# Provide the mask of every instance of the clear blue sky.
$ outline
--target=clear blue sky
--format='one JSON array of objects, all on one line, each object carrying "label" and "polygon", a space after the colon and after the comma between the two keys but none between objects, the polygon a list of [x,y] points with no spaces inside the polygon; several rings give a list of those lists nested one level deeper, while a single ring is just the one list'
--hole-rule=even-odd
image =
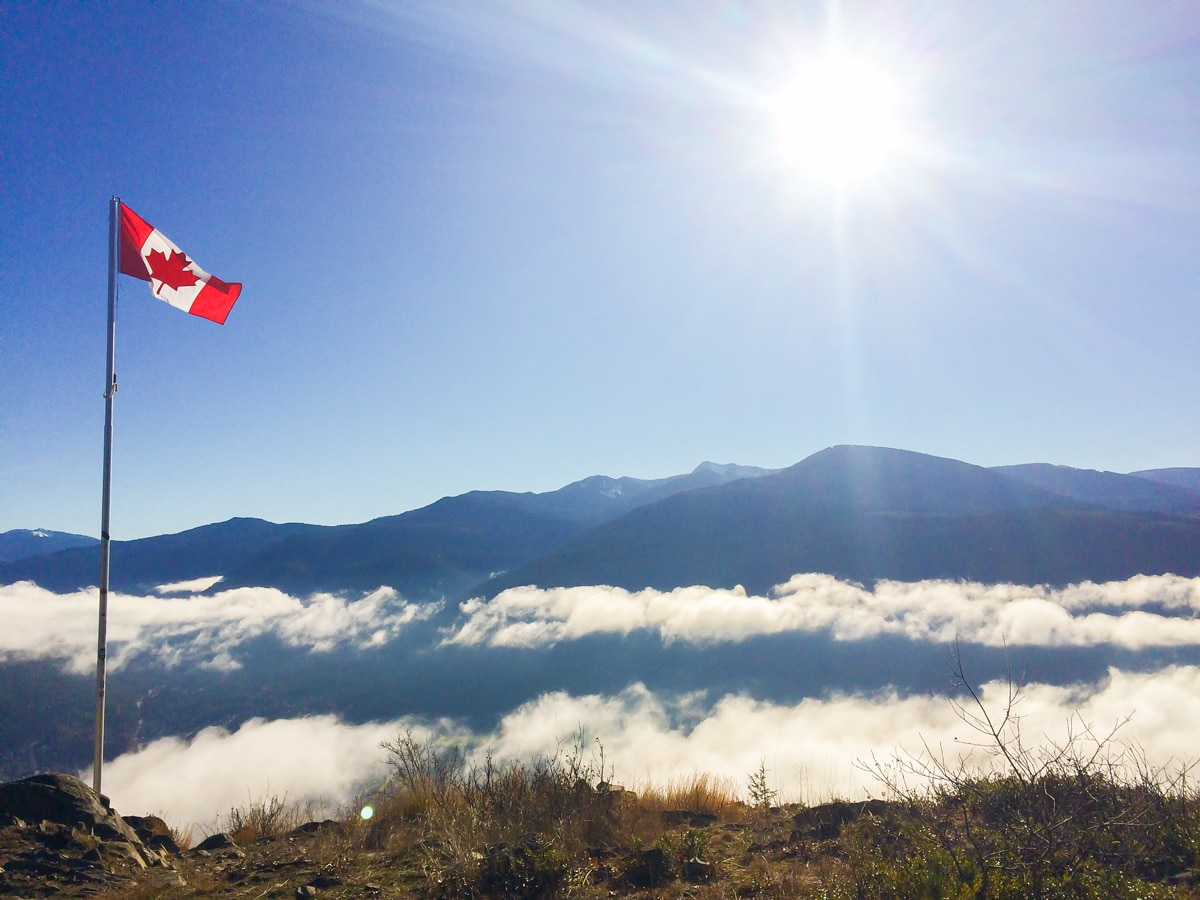
[{"label": "clear blue sky", "polygon": [[[98,533],[105,354],[107,206],[114,193],[218,277],[246,285],[224,328],[157,303],[142,283],[123,277],[118,326],[113,538],[136,538],[240,516],[335,524],[395,513],[470,489],[549,490],[590,474],[666,477],[706,460],[783,467],[833,443],[885,444],[990,465],[1037,461],[1120,471],[1200,464],[1200,3],[1088,2],[521,2],[517,0],[344,3],[3,3],[0,18],[0,526]],[[798,72],[836,47],[885,79],[898,132],[874,132],[869,111],[862,143],[892,148],[869,175],[839,179],[783,140],[780,106]],[[855,103],[836,79],[824,86],[835,107]]]}]

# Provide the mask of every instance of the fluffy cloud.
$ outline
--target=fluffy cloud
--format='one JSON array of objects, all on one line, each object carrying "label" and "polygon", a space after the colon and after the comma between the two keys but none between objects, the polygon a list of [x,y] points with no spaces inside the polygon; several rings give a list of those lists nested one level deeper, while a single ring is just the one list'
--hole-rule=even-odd
[{"label": "fluffy cloud", "polygon": [[[808,699],[790,706],[730,694],[711,703],[696,695],[656,695],[640,684],[613,695],[546,694],[506,714],[492,731],[473,734],[452,722],[395,721],[351,726],[331,716],[275,721],[251,720],[234,732],[209,727],[189,741],[166,737],[106,765],[104,785],[119,810],[131,813],[157,812],[173,824],[212,824],[231,808],[274,795],[329,808],[348,805],[382,778],[387,766],[380,742],[411,728],[416,738],[458,743],[478,757],[487,751],[500,761],[552,754],[580,730],[599,739],[617,781],[636,789],[701,772],[724,777],[741,787],[762,761],[782,799],[812,801],[882,793],[883,787],[860,764],[921,752],[925,746],[954,755],[979,740],[944,697],[888,693]],[[1070,722],[1077,732],[1084,723],[1103,736],[1132,715],[1117,735],[1120,741],[1140,746],[1150,764],[1161,766],[1193,756],[1200,719],[1200,668],[1179,666],[1148,674],[1112,670],[1102,683],[1070,687],[1033,684],[1023,689],[1017,709],[1026,746],[1065,739]],[[997,681],[980,687],[982,701],[993,714],[1004,709],[1009,687]],[[976,748],[976,763],[987,765],[989,756]]]},{"label": "fluffy cloud", "polygon": [[1063,588],[930,580],[912,583],[881,581],[872,590],[822,574],[802,574],[775,588],[771,597],[749,596],[739,587],[727,591],[692,586],[665,592],[647,589],[636,593],[608,586],[541,589],[530,586],[508,589],[489,601],[476,598],[461,605],[465,621],[445,639],[452,644],[526,647],[543,646],[596,633],[628,634],[636,630],[657,631],[665,642],[682,641],[704,644],[778,633],[826,631],[845,642],[887,635],[944,643],[957,639],[988,645],[1086,646],[1110,644],[1132,649],[1200,644],[1200,579],[1169,575],[1136,577],[1127,581],[1096,584],[1088,582]]},{"label": "fluffy cloud", "polygon": [[[742,589],[718,590],[700,586],[632,592],[608,586],[541,589],[532,586],[509,589],[490,601],[475,598],[461,605],[462,620],[442,638],[446,645],[537,648],[598,633],[656,632],[664,641],[708,645],[782,633],[823,632],[845,642],[891,635],[944,644],[956,639],[991,646],[1014,645],[1057,647],[1112,645],[1131,650],[1200,645],[1200,578],[1146,576],[1103,584],[1085,583],[1064,588],[944,581],[878,582],[872,590],[822,574],[803,574],[775,588],[771,596],[751,596]],[[237,668],[236,650],[246,642],[265,635],[314,652],[387,644],[414,622],[430,618],[440,606],[405,602],[386,586],[356,601],[326,593],[301,599],[272,588],[234,588],[208,596],[189,592],[213,580],[159,587],[166,596],[111,595],[108,625],[111,667],[118,668],[138,655],[169,664],[185,662],[220,668]],[[0,586],[0,659],[62,658],[71,672],[87,673],[94,664],[96,589],[60,595],[27,582]]]},{"label": "fluffy cloud", "polygon": [[[885,765],[899,757],[920,757],[926,747],[954,758],[961,753],[971,767],[986,768],[993,762],[980,735],[967,726],[946,697],[931,695],[900,696],[894,692],[807,699],[793,705],[764,702],[742,695],[727,695],[699,713],[694,697],[663,697],[636,685],[615,696],[572,696],[562,693],[547,694],[511,712],[488,738],[498,759],[554,752],[557,742],[580,726],[600,739],[618,780],[631,784],[664,784],[674,777],[700,771],[725,776],[744,787],[748,775],[764,761],[774,786],[787,799],[818,802],[835,797],[857,797],[884,792],[884,786],[866,771],[874,759]],[[1030,748],[1065,742],[1070,732],[1080,736],[1086,726],[1102,739],[1118,728],[1116,745],[1140,747],[1151,765],[1164,766],[1194,757],[1200,711],[1200,667],[1172,667],[1150,674],[1111,670],[1103,683],[1065,687],[1032,683],[1021,690],[1015,710],[1024,744]],[[992,715],[1003,713],[1009,694],[1006,682],[990,682],[980,687],[981,700]]]},{"label": "fluffy cloud", "polygon": [[[314,814],[328,812],[351,799],[365,785],[378,782],[385,772],[380,742],[396,736],[397,724],[347,725],[331,715],[274,721],[249,720],[233,733],[214,726],[203,730],[190,740],[163,738],[105,764],[102,786],[120,812],[159,814],[173,824],[193,823],[211,827],[232,809],[275,797],[314,807]],[[90,770],[80,777],[90,781]]]},{"label": "fluffy cloud", "polygon": [[[386,643],[414,622],[435,614],[439,606],[404,603],[391,588],[381,588],[357,601],[322,593],[303,600],[272,588],[235,588],[211,596],[195,595],[169,598],[110,594],[107,627],[110,668],[116,669],[138,655],[148,655],[170,665],[185,661],[226,668],[238,667],[231,653],[245,642],[270,634],[290,645],[320,652],[342,647],[366,647]],[[60,658],[66,661],[68,670],[83,674],[94,669],[98,599],[96,588],[60,596],[28,582],[0,586],[0,659]]]},{"label": "fluffy cloud", "polygon": [[161,595],[187,593],[199,593],[207,590],[223,580],[225,576],[211,576],[155,586],[155,593]]}]

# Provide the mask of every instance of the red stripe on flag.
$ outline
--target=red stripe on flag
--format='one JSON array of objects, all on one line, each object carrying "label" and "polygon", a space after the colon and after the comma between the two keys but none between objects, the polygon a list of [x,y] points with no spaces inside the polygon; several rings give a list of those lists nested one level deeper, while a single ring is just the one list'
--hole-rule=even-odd
[{"label": "red stripe on flag", "polygon": [[217,278],[210,276],[188,310],[191,314],[203,317],[223,325],[228,314],[240,294],[242,286],[240,283],[226,283]]},{"label": "red stripe on flag", "polygon": [[119,271],[124,274],[147,281],[152,280],[141,255],[141,250],[146,240],[154,229],[148,223],[122,203],[120,204],[121,222],[120,226]]}]

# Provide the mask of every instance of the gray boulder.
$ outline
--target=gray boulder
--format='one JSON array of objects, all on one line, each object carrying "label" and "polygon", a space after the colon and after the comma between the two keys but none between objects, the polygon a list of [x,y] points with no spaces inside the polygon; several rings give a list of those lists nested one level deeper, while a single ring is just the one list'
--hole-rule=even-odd
[{"label": "gray boulder", "polygon": [[157,856],[149,852],[137,834],[110,805],[107,797],[96,792],[74,776],[58,773],[32,776],[18,781],[0,784],[0,817],[34,824],[49,822],[89,833],[102,841],[122,841],[131,845],[143,858]]},{"label": "gray boulder", "polygon": [[43,896],[48,888],[53,892],[70,885],[74,889],[91,891],[133,885],[133,878],[150,866],[171,866],[163,849],[148,847],[130,825],[112,808],[108,800],[71,775],[44,774],[0,785],[0,833],[5,849],[4,864],[0,871],[0,894],[23,896]]}]

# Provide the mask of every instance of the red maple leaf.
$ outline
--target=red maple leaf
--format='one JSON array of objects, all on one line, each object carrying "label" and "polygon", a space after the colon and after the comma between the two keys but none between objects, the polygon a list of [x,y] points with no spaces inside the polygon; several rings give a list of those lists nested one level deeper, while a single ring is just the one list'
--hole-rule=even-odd
[{"label": "red maple leaf", "polygon": [[195,274],[186,268],[193,263],[184,253],[168,251],[166,255],[157,249],[150,251],[146,259],[152,278],[161,282],[160,289],[163,285],[177,291],[181,287],[196,285],[199,280]]}]

